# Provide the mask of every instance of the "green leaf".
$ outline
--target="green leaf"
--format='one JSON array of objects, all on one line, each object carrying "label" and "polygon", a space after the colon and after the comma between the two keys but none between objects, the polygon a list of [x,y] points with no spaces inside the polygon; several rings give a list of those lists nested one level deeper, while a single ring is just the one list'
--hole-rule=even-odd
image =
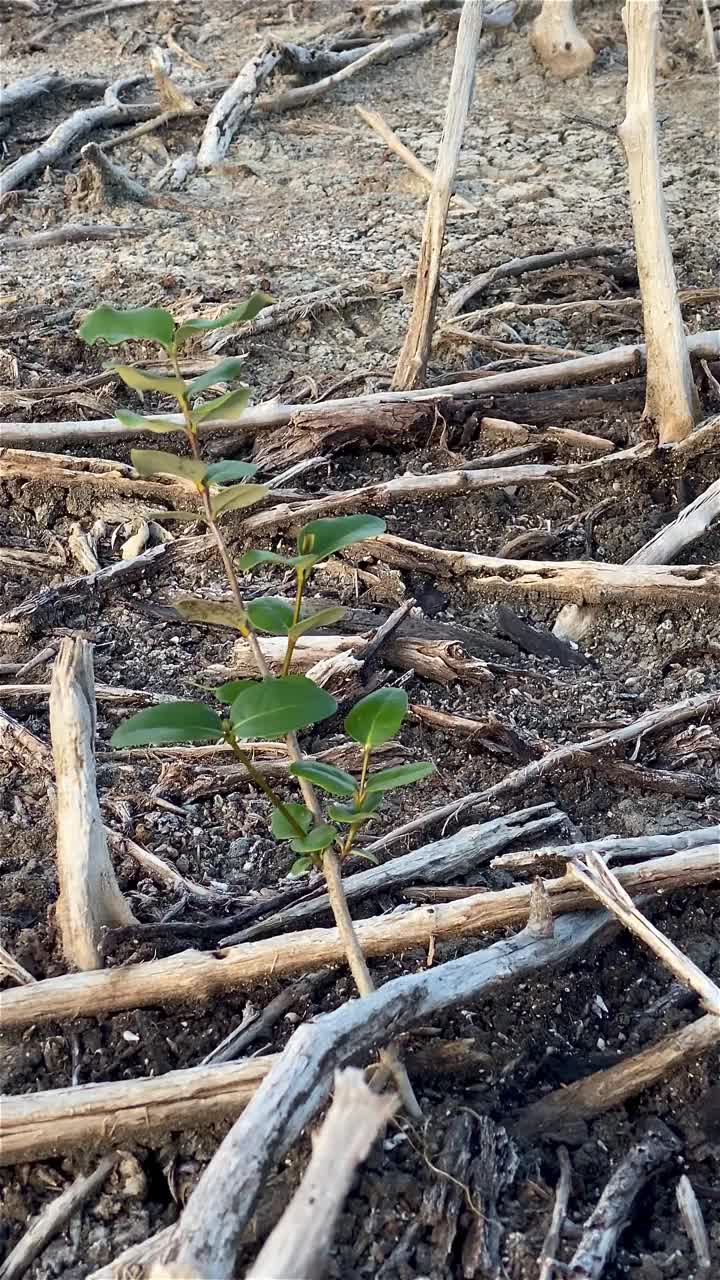
[{"label": "green leaf", "polygon": [[177,397],[186,392],[186,384],[183,379],[172,376],[152,374],[132,366],[112,365],[112,369],[127,385],[136,390],[156,392],[165,395],[171,395]]},{"label": "green leaf", "polygon": [[345,719],[344,726],[349,736],[365,747],[370,748],[380,745],[393,738],[398,731],[407,712],[408,698],[404,690],[393,688],[383,688],[372,693],[357,703]]},{"label": "green leaf", "polygon": [[206,467],[204,463],[195,459],[159,450],[131,450],[131,456],[132,464],[141,476],[151,476],[159,474],[166,474],[178,476],[182,479],[190,481],[196,486],[201,485],[206,475]]},{"label": "green leaf", "polygon": [[235,380],[239,375],[245,363],[243,359],[235,358],[229,358],[219,362],[211,369],[193,379],[188,386],[188,396],[193,397],[205,390],[222,383],[228,383]]},{"label": "green leaf", "polygon": [[91,345],[101,339],[112,346],[130,340],[154,341],[169,349],[173,344],[175,332],[175,324],[171,314],[160,308],[141,308],[125,310],[119,310],[107,305],[102,305],[91,312],[82,323],[78,332],[80,337]]},{"label": "green leaf", "polygon": [[322,790],[335,795],[349,797],[353,796],[357,788],[357,784],[353,776],[334,766],[319,762],[304,761],[300,763],[291,765],[289,771],[292,776],[305,779]]},{"label": "green leaf", "polygon": [[306,873],[313,865],[313,859],[309,856],[303,856],[294,861],[289,870],[288,875],[293,878],[298,877]]},{"label": "green leaf", "polygon": [[268,487],[264,485],[248,484],[241,483],[227,487],[211,498],[211,506],[214,517],[219,517],[232,510],[248,507],[257,503],[269,492]]},{"label": "green leaf", "polygon": [[206,332],[233,324],[243,323],[252,320],[265,307],[271,304],[274,300],[268,295],[259,291],[252,294],[248,300],[240,306],[223,314],[215,320],[199,319],[187,321],[179,326],[176,340],[178,346],[189,337],[198,332]]},{"label": "green leaf", "polygon": [[331,845],[337,836],[337,830],[328,824],[324,824],[314,828],[303,838],[294,838],[291,843],[291,849],[295,852],[307,854],[322,851]]},{"label": "green leaf", "polygon": [[[275,809],[272,814],[271,825],[272,834],[279,839],[285,839],[296,838],[297,833],[280,810]],[[303,804],[295,802],[289,802],[285,806],[300,828],[305,832],[309,831],[313,821],[313,815]]]},{"label": "green leaf", "polygon": [[114,747],[132,747],[173,743],[218,741],[222,736],[222,723],[217,714],[202,702],[185,702],[169,703],[145,709],[121,724],[112,735],[111,742]]},{"label": "green leaf", "polygon": [[334,821],[346,824],[355,825],[369,821],[375,815],[380,802],[380,797],[367,797],[361,806],[353,803],[347,805],[341,804],[334,804],[329,806],[328,815]]},{"label": "green leaf", "polygon": [[356,849],[352,848],[350,852],[352,856],[363,859],[369,862],[373,865],[379,865],[379,859],[374,854]]},{"label": "green leaf", "polygon": [[301,620],[290,628],[288,633],[293,639],[297,639],[311,630],[331,625],[340,620],[346,614],[346,609],[339,607],[331,607],[319,611]]},{"label": "green leaf", "polygon": [[231,720],[235,734],[242,739],[277,737],[309,726],[332,715],[338,706],[335,699],[305,676],[292,675],[253,683],[253,687],[240,695],[231,707]]},{"label": "green leaf", "polygon": [[242,417],[250,396],[250,387],[244,386],[239,389],[227,392],[207,403],[193,408],[193,414],[196,422],[212,422],[218,420],[236,421]]},{"label": "green leaf", "polygon": [[286,557],[274,552],[266,551],[249,551],[243,555],[239,561],[239,567],[244,571],[250,570],[262,563],[269,563],[296,568],[309,568],[316,563],[315,557],[309,555],[303,556]]},{"label": "green leaf", "polygon": [[248,680],[236,680],[227,682],[218,687],[214,688],[212,692],[219,701],[226,705],[231,706],[242,692],[247,688],[253,685],[256,681]]},{"label": "green leaf", "polygon": [[274,597],[263,597],[250,601],[247,605],[247,613],[254,627],[262,631],[275,635],[287,635],[292,625],[294,613],[292,605],[285,599]]},{"label": "green leaf", "polygon": [[154,521],[169,520],[179,522],[193,523],[198,522],[205,523],[205,517],[201,512],[197,512],[177,510],[159,510],[148,514],[148,519]]},{"label": "green leaf", "polygon": [[186,621],[206,623],[230,627],[243,633],[247,628],[247,615],[233,603],[222,601],[207,600],[202,598],[189,596],[181,596],[173,599],[171,603],[181,617]]},{"label": "green leaf", "polygon": [[369,776],[366,786],[368,793],[384,792],[391,789],[411,784],[424,778],[435,772],[436,766],[431,762],[418,762],[384,770]]},{"label": "green leaf", "polygon": [[207,481],[219,486],[229,482],[251,477],[256,473],[258,468],[256,464],[226,459],[222,459],[208,465],[206,475]]},{"label": "green leaf", "polygon": [[147,432],[166,435],[180,432],[184,430],[183,424],[164,419],[150,418],[127,410],[117,409],[114,415],[122,425],[129,428],[138,428]]},{"label": "green leaf", "polygon": [[302,555],[312,554],[315,561],[326,558],[341,549],[351,544],[384,533],[386,526],[384,520],[370,515],[355,515],[342,517],[320,519],[309,523],[300,530],[297,537],[298,552]]}]

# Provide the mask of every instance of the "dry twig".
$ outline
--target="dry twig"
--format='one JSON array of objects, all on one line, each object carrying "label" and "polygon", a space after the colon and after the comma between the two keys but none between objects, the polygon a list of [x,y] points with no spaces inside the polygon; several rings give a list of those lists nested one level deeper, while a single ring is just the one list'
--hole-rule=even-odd
[{"label": "dry twig", "polygon": [[558,1156],[560,1164],[560,1176],[557,1184],[551,1221],[543,1243],[541,1254],[538,1260],[539,1273],[538,1280],[552,1280],[556,1269],[556,1257],[567,1209],[571,1187],[572,1172],[567,1149],[561,1145],[558,1149]]},{"label": "dry twig", "polygon": [[[387,146],[426,186],[431,187],[433,182],[433,172],[421,162],[390,127],[379,112],[368,110],[356,104],[355,110],[359,117],[384,141]],[[454,193],[451,200],[459,211],[470,214],[477,214],[477,208],[460,195]]]},{"label": "dry twig", "polygon": [[117,1152],[102,1158],[93,1172],[88,1175],[78,1175],[67,1189],[45,1206],[0,1266],[0,1280],[19,1280],[46,1246],[62,1229],[70,1218],[100,1189],[120,1157]]},{"label": "dry twig", "polygon": [[588,244],[561,250],[510,259],[495,266],[475,277],[448,299],[443,317],[446,321],[460,314],[468,303],[497,280],[515,278],[528,273],[567,263],[585,260],[592,257],[600,257],[617,254],[622,251],[616,246]]}]

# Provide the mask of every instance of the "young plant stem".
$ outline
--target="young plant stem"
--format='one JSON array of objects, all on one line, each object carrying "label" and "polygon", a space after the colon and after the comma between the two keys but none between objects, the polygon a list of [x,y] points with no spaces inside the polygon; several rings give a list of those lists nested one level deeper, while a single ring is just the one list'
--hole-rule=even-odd
[{"label": "young plant stem", "polygon": [[[366,798],[366,784],[371,748],[365,747],[363,754],[363,758],[360,782],[354,798],[356,806],[361,806]],[[347,857],[353,846],[360,823],[353,823],[349,828],[347,836],[341,847],[340,854],[341,859]]]},{"label": "young plant stem", "polygon": [[[331,908],[352,976],[361,997],[373,994],[375,987],[354,928],[343,886],[340,859],[334,849],[325,849],[322,864]],[[223,535],[215,519],[208,489],[204,484],[200,491],[205,520],[215,540],[236,605],[242,612],[246,612],[236,573]],[[419,1120],[422,1114],[407,1073],[395,1045],[390,1045],[381,1054],[381,1062],[395,1080],[404,1105],[410,1115]],[[292,825],[297,827],[299,836],[305,835],[239,746],[228,739],[233,751],[242,762],[255,782]],[[185,421],[187,438],[194,458],[202,462],[196,430],[187,396],[181,393],[177,398]],[[248,626],[248,639],[257,669],[263,679],[273,678],[253,628]],[[299,779],[303,798],[318,825],[324,821],[315,789],[307,779]],[[302,763],[303,758],[295,732],[285,738],[288,757],[292,763]],[[295,609],[298,621],[306,575],[299,573]],[[177,355],[173,352],[171,358],[176,377],[181,378]],[[374,1087],[379,1087],[383,1075],[380,1071],[374,1081]],[[363,780],[367,773],[368,756],[363,763]]]},{"label": "young plant stem", "polygon": [[230,745],[232,753],[242,763],[252,780],[268,798],[275,809],[279,811],[293,830],[298,838],[304,838],[306,834],[285,804],[268,783],[261,773],[256,769],[251,758],[240,746],[232,730],[228,729],[225,734],[225,740]]},{"label": "young plant stem", "polygon": [[[305,581],[305,574],[301,568],[296,568],[296,596],[293,614],[293,626],[300,622],[302,600]],[[296,642],[295,636],[288,636],[286,651],[281,675],[285,676],[289,674],[292,657]]]}]

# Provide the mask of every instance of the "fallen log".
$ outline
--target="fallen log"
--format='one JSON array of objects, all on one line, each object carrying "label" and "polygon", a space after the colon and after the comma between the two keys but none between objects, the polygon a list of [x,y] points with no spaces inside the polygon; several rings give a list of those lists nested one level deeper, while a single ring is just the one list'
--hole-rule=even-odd
[{"label": "fallen log", "polygon": [[[331,418],[346,411],[356,413],[390,405],[419,404],[432,405],[447,399],[486,398],[491,409],[490,398],[498,394],[529,391],[546,387],[567,387],[603,376],[642,370],[644,366],[644,345],[638,344],[563,362],[533,367],[426,388],[398,392],[386,391],[353,398],[322,401],[312,407],[313,418]],[[142,433],[139,429],[122,427],[112,418],[93,422],[27,424],[16,422],[3,423],[0,427],[0,445],[28,445],[64,440],[120,439],[127,440]],[[243,433],[288,425],[309,410],[305,403],[281,405],[274,400],[247,409],[242,420]],[[688,350],[693,357],[714,360],[720,358],[720,329],[688,336]],[[238,435],[238,423],[215,423],[208,425],[207,431]],[[522,420],[528,415],[515,411],[510,417]],[[179,415],[156,415],[180,422]]]},{"label": "fallen log", "polygon": [[602,855],[608,864],[617,859],[636,859],[663,855],[720,841],[720,824],[686,831],[637,837],[614,836],[593,841],[582,842],[563,846],[544,846],[538,849],[510,851],[496,856],[490,864],[493,868],[531,875],[557,873],[573,859],[582,859],[590,850]]},{"label": "fallen log", "polygon": [[720,605],[720,564],[671,566],[659,565],[631,566],[589,561],[552,561],[508,560],[461,551],[440,549],[390,535],[383,535],[370,542],[357,544],[352,554],[379,560],[393,567],[416,570],[435,578],[461,579],[468,592],[490,599],[526,600],[534,597],[568,600],[578,604],[599,604],[623,601],[639,606],[650,604],[663,607],[673,604],[694,608],[697,604]]},{"label": "fallen log", "polygon": [[[166,959],[46,979],[5,992],[0,1010],[0,1031],[35,1023],[57,1021],[185,1000],[197,1003],[219,991],[238,988],[268,977],[301,973],[345,961],[345,950],[337,929],[314,929],[206,952],[184,951]],[[448,904],[417,908],[356,922],[355,933],[365,956],[387,954],[457,936],[467,936],[527,922],[533,890],[525,885]],[[631,893],[657,895],[698,884],[712,883],[720,878],[720,862],[716,844],[619,870],[617,880]],[[546,883],[548,899],[553,915],[594,908],[594,893],[563,878]]]}]

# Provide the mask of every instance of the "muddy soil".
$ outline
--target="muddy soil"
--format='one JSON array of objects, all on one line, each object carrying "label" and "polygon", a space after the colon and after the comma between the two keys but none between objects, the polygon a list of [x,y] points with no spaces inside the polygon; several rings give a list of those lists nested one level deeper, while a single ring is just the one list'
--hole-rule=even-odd
[{"label": "muddy soil", "polygon": [[[220,171],[187,179],[181,194],[195,209],[147,209],[133,203],[89,207],[76,147],[0,207],[1,234],[22,235],[74,221],[118,224],[133,231],[113,242],[3,251],[0,282],[0,413],[5,420],[33,422],[105,418],[132,394],[113,385],[66,388],[101,371],[105,353],[78,340],[78,322],[98,302],[163,305],[182,316],[225,309],[260,286],[281,300],[335,287],[367,296],[246,341],[232,336],[223,353],[243,354],[256,400],[354,394],[387,387],[406,328],[424,206],[421,187],[358,119],[355,104],[378,109],[420,158],[432,166],[439,142],[454,46],[450,23],[446,35],[422,51],[349,80],[318,104],[285,115],[250,114]],[[468,1269],[464,1247],[478,1221],[473,1202],[442,1175],[443,1148],[460,1116],[487,1117],[501,1127],[524,1105],[691,1022],[698,1012],[641,946],[621,935],[564,970],[454,1012],[406,1040],[426,1123],[389,1129],[356,1179],[336,1233],[329,1274],[342,1280],[534,1276],[558,1174],[557,1139],[567,1143],[574,1175],[564,1259],[614,1167],[650,1123],[663,1122],[680,1139],[681,1154],[643,1193],[606,1279],[667,1280],[695,1275],[695,1259],[677,1211],[674,1188],[682,1171],[695,1183],[720,1269],[720,1118],[716,1052],[597,1121],[517,1146],[517,1170],[496,1204],[501,1233],[500,1270]],[[589,242],[618,245],[624,278],[606,257],[498,283],[479,302],[547,303],[540,318],[490,317],[480,331],[489,338],[595,353],[640,338],[641,311],[601,305],[637,294],[623,156],[612,127],[622,116],[627,67],[619,5],[599,0],[577,8],[598,55],[588,78],[562,83],[543,74],[528,47],[528,15],[482,41],[475,98],[461,158],[458,188],[479,212],[451,215],[443,264],[443,297],[506,258]],[[437,685],[413,676],[406,685],[411,702],[482,719],[492,713],[522,737],[531,753],[720,686],[718,609],[681,609],[608,605],[583,648],[586,665],[570,668],[515,647],[481,685]],[[2,13],[5,81],[53,67],[71,77],[142,74],[155,45],[173,45],[173,74],[182,88],[232,75],[268,34],[305,44],[358,34],[362,8],[340,0],[301,0],[288,7],[258,0],[219,0],[213,5],[143,6],[51,34],[44,49],[30,48],[40,16]],[[623,561],[720,474],[718,455],[706,453],[678,479],[654,459],[588,481],[507,489],[397,506],[386,513],[389,531],[435,545],[495,554],[514,536],[534,530],[559,535],[537,558]],[[286,853],[268,838],[268,804],[245,787],[224,792],[206,767],[113,759],[108,739],[124,710],[99,701],[98,783],[106,819],[187,875],[225,895],[215,914],[225,915],[288,886]],[[210,667],[232,665],[230,633],[181,624],[162,610],[178,591],[222,591],[221,567],[211,555],[101,596],[77,597],[28,628],[0,633],[0,705],[48,741],[47,697],[2,698],[16,671],[61,634],[83,634],[93,641],[98,682],[190,697]],[[252,1010],[261,1010],[283,985],[272,981],[212,1001],[30,1028],[1,1044],[2,1090],[13,1094],[156,1074],[196,1064]],[[661,154],[679,286],[717,284],[715,86],[699,28],[678,5],[666,8],[660,86]],[[223,1135],[218,1127],[165,1133],[130,1145],[104,1188],[30,1266],[32,1280],[78,1280],[174,1219]],[[472,819],[551,799],[565,812],[573,839],[669,832],[720,822],[720,763],[712,733],[685,746],[663,738],[639,744],[638,763],[698,774],[697,795],[646,791],[591,769],[567,770],[524,791],[516,805],[475,810]],[[56,893],[52,791],[45,779],[0,761],[0,879],[3,943],[38,980],[66,971],[52,917]],[[401,733],[408,758],[433,758],[438,774],[409,791],[389,794],[384,828],[502,779],[517,759],[414,720]],[[377,620],[410,594],[435,621],[478,627],[501,639],[497,614],[455,585],[374,567],[358,581],[349,556],[344,567],[318,576],[317,593],[376,610]],[[471,424],[462,433],[434,434],[425,447],[350,447],[294,481],[307,496],[413,471],[435,471],[494,450]],[[97,494],[26,482],[0,484],[0,545],[65,555],[72,525],[90,529],[101,505]],[[0,1246],[11,1249],[36,1213],[99,1158],[90,1150],[68,1158],[22,1164],[1,1173]],[[720,890],[714,887],[677,895],[651,912],[656,923],[713,978],[720,982]],[[148,188],[172,160],[196,146],[203,121],[192,118],[116,147],[112,157]],[[119,880],[139,921],[207,920],[214,914],[173,897],[126,857],[116,864]],[[9,164],[85,102],[73,90],[44,98],[13,117],[1,144]],[[547,359],[443,341],[433,351],[429,378],[449,382],[459,370],[510,368]],[[280,1050],[299,1022],[353,997],[351,979],[338,969],[293,1008],[253,1051]],[[281,1212],[307,1158],[306,1140],[266,1188],[238,1275]],[[64,570],[0,569],[0,613],[77,570],[68,557]],[[648,425],[621,407],[570,425],[625,445],[648,438]],[[107,514],[98,554],[109,565],[139,520],[127,501]],[[110,966],[149,959],[188,945],[168,934],[109,947]],[[425,954],[409,952],[372,964],[377,983],[425,965]],[[428,1047],[464,1041],[466,1057],[451,1073],[428,1064]],[[710,530],[682,558],[688,563],[720,562],[720,533]],[[717,327],[717,310],[711,304],[685,308],[689,331]],[[532,600],[520,611],[530,623],[551,628],[558,607]],[[458,1218],[455,1238],[437,1227],[437,1186]],[[552,316],[553,302],[597,298],[597,310]],[[357,915],[371,915],[404,901],[400,892],[358,904]],[[435,963],[494,940],[438,945]],[[129,461],[123,442],[74,452]],[[512,883],[507,873],[485,869],[472,880],[498,889]],[[234,550],[245,546],[240,518],[231,527]],[[47,662],[20,680],[49,681]],[[477,1151],[478,1121],[470,1119],[468,1140]],[[607,498],[590,530],[584,517]],[[329,745],[318,729],[306,748]]]}]

